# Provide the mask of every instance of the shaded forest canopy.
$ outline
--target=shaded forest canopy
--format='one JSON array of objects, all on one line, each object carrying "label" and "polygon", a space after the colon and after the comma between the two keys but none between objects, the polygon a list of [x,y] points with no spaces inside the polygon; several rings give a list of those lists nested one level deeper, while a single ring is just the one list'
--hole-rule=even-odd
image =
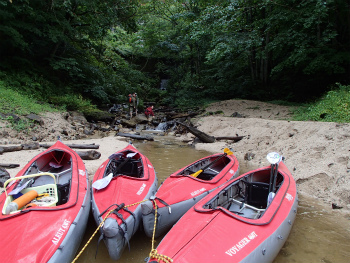
[{"label": "shaded forest canopy", "polygon": [[[0,78],[3,85],[34,98],[56,104],[73,104],[71,99],[84,98],[101,107],[109,104],[126,102],[127,93],[138,92],[142,106],[143,102],[152,101],[161,104],[185,107],[204,103],[209,101],[235,98],[303,102],[319,97],[339,83],[343,85],[350,85],[350,3],[345,0],[292,0],[288,1],[276,0],[185,0],[181,1],[153,0],[84,1],[0,0]],[[160,82],[166,80],[166,89],[160,89]]]}]

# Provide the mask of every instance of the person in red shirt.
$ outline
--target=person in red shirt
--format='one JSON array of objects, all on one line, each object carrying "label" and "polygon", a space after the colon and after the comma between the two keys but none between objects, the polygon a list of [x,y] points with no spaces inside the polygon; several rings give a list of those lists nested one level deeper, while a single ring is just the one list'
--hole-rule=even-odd
[{"label": "person in red shirt", "polygon": [[[151,120],[154,115],[153,110],[154,106],[152,105],[148,107],[147,107],[144,113],[147,118],[148,119]],[[151,116],[152,116],[151,119],[148,118]]]}]

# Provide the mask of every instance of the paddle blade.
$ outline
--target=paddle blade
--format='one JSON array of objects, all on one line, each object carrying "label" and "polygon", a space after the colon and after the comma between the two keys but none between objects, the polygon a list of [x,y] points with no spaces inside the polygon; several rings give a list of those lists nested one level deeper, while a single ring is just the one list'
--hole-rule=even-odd
[{"label": "paddle blade", "polygon": [[191,176],[195,177],[195,178],[202,172],[204,171],[202,170],[198,170],[198,171],[192,174]]},{"label": "paddle blade", "polygon": [[225,154],[227,155],[231,155],[234,153],[227,148],[225,148],[224,151]]},{"label": "paddle blade", "polygon": [[282,156],[281,156],[276,152],[272,152],[268,154],[266,158],[267,158],[267,159],[270,163],[271,164],[277,164],[282,160]]},{"label": "paddle blade", "polygon": [[113,173],[110,173],[109,175],[101,179],[95,181],[92,185],[93,188],[97,190],[103,189],[104,188],[108,186],[113,177]]}]

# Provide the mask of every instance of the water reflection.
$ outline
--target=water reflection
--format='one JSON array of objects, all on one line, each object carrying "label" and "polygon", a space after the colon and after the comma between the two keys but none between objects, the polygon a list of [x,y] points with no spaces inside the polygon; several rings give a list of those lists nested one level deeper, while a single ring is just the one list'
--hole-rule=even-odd
[{"label": "water reflection", "polygon": [[[338,211],[329,211],[325,209],[313,199],[308,198],[304,196],[299,196],[299,205],[297,217],[289,237],[284,246],[273,263],[309,262],[344,263],[349,262],[350,252],[350,225],[349,220],[344,218]],[[210,154],[205,151],[197,151],[190,147],[173,140],[167,137],[159,137],[154,141],[142,143],[138,142],[134,143],[137,149],[147,156],[155,167],[158,179],[160,184],[171,174],[184,166]],[[131,240],[130,244],[131,250],[126,249],[118,263],[143,262],[151,250],[151,239],[145,236],[142,232],[137,232]],[[76,262],[85,262],[103,263],[116,262],[109,258],[107,249],[102,240],[96,252],[98,242],[99,234],[97,234]],[[91,217],[89,220],[89,226],[85,234],[81,247],[85,244],[92,235],[96,228],[95,223]],[[240,163],[240,174],[258,167],[251,167],[249,162],[243,160],[243,157],[237,156]],[[155,246],[162,240],[159,237]],[[218,153],[222,149],[217,149]]]}]

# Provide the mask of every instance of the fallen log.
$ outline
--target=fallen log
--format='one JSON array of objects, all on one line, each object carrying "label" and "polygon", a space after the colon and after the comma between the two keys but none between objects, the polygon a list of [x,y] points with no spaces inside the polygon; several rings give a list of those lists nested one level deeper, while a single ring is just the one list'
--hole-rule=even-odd
[{"label": "fallen log", "polygon": [[30,150],[39,149],[39,147],[40,147],[38,143],[31,143],[29,144],[23,144],[16,146],[4,146],[0,147],[0,154],[4,153],[5,152],[11,152],[25,150]]},{"label": "fallen log", "polygon": [[216,137],[208,135],[205,133],[193,127],[191,127],[182,123],[178,122],[177,123],[185,127],[191,133],[200,139],[202,142],[207,143],[212,143],[218,140],[232,140],[235,142],[242,140],[245,136],[228,136]]},{"label": "fallen log", "polygon": [[120,132],[116,134],[117,136],[128,137],[139,140],[145,140],[154,141],[154,138],[150,136],[146,135],[145,136],[133,134],[125,133],[123,133]]},{"label": "fallen log", "polygon": [[101,153],[97,151],[93,150],[89,150],[91,151],[84,151],[86,152],[81,151],[77,151],[77,154],[82,158],[80,159],[87,160],[95,160],[100,158],[101,157]]},{"label": "fallen log", "polygon": [[234,140],[232,141],[237,142],[243,139],[245,136],[225,136],[221,137],[215,137],[216,140]]},{"label": "fallen log", "polygon": [[38,149],[40,148],[39,143],[35,142],[35,143],[26,144],[22,144],[22,150],[31,150]]},{"label": "fallen log", "polygon": [[214,136],[210,136],[199,130],[193,127],[191,127],[180,122],[176,122],[185,127],[186,127],[187,130],[194,135],[199,138],[202,142],[207,143],[211,143],[215,142],[215,138]]},{"label": "fallen log", "polygon": [[16,168],[20,166],[20,164],[8,164],[0,163],[0,167],[7,168]]},{"label": "fallen log", "polygon": [[23,145],[19,145],[17,146],[4,146],[0,147],[1,148],[0,151],[1,153],[6,152],[8,152],[19,151],[23,149]]},{"label": "fallen log", "polygon": [[[84,144],[86,145],[78,144],[66,144],[67,146],[71,148],[82,149],[99,149],[99,145],[95,145],[94,143],[90,144]],[[40,147],[47,148],[49,148],[53,145],[47,144],[40,144]]]}]

